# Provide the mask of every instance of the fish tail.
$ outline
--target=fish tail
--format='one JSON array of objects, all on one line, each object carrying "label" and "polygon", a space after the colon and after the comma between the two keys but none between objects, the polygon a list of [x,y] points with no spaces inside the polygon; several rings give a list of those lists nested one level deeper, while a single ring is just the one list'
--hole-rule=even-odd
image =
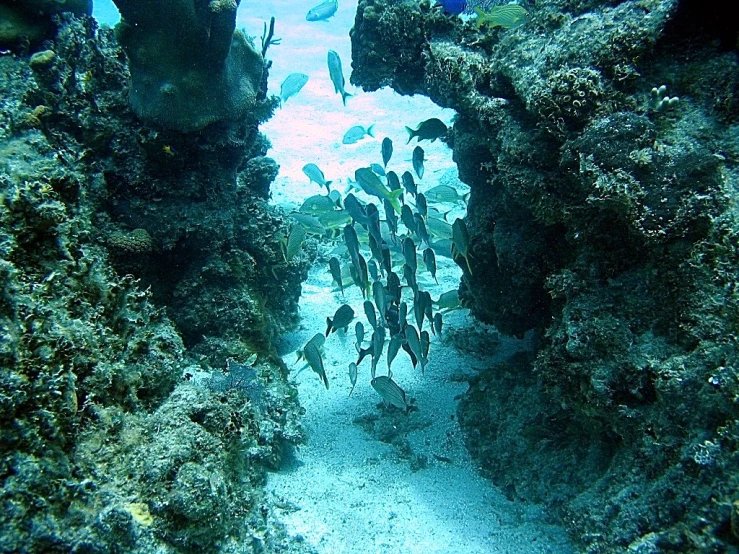
[{"label": "fish tail", "polygon": [[399,190],[391,191],[388,200],[391,205],[395,211],[399,214],[401,213],[401,208],[399,198],[402,194],[402,189],[397,189]]},{"label": "fish tail", "polygon": [[366,132],[369,136],[373,138],[375,137],[374,133],[374,129],[375,125],[374,123],[367,128]]},{"label": "fish tail", "polygon": [[405,128],[409,135],[409,137],[407,143],[408,145],[410,142],[414,137],[416,133],[414,130],[407,126]]},{"label": "fish tail", "polygon": [[477,16],[476,21],[476,27],[477,29],[481,28],[484,23],[485,23],[486,17],[487,14],[478,6],[477,5],[474,9],[474,10]]},{"label": "fish tail", "polygon": [[345,91],[341,91],[343,105],[346,106],[346,99],[350,97],[353,97],[354,95],[349,93]]}]

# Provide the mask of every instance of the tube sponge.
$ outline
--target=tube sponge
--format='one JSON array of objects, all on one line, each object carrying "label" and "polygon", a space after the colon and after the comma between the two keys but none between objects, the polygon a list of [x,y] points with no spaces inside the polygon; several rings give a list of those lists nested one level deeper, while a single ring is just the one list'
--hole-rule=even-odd
[{"label": "tube sponge", "polygon": [[114,0],[123,18],[117,29],[119,39],[129,59],[131,75],[129,98],[132,108],[139,118],[160,127],[187,132],[197,131],[214,122],[241,118],[253,106],[264,70],[264,59],[243,33],[235,30],[236,13],[240,0]]}]

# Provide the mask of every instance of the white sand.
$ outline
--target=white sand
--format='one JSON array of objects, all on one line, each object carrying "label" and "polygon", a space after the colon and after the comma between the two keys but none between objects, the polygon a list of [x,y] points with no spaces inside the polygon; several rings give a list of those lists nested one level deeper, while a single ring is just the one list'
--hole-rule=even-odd
[{"label": "white sand", "polygon": [[[378,394],[370,387],[370,358],[360,366],[358,384],[351,398],[347,365],[355,359],[353,322],[348,333],[334,333],[326,340],[324,358],[331,386],[329,391],[309,368],[296,375],[309,438],[284,470],[269,477],[268,490],[283,508],[281,517],[290,533],[299,534],[322,554],[414,553],[447,554],[573,552],[563,530],[550,522],[539,507],[507,501],[491,483],[481,477],[465,449],[456,417],[456,396],[465,392],[467,384],[451,381],[449,377],[468,373],[523,346],[505,339],[487,360],[463,353],[433,337],[429,362],[424,376],[401,350],[393,365],[393,376],[419,409],[407,417],[429,420],[431,426],[411,432],[408,437],[413,456],[427,456],[428,467],[415,471],[396,447],[381,442],[353,422],[357,417],[381,413]],[[282,167],[272,190],[272,203],[294,210],[308,196],[322,192],[301,173],[304,163],[318,163],[327,179],[344,182],[357,168],[381,161],[380,146],[383,136],[391,136],[396,150],[388,167],[399,174],[411,168],[411,153],[416,141],[406,146],[405,125],[415,127],[426,118],[439,117],[450,125],[453,114],[420,97],[401,97],[388,89],[367,95],[348,84],[350,69],[350,31],[357,2],[341,1],[338,14],[329,22],[306,23],[305,14],[316,2],[275,1],[243,6],[241,23],[254,35],[271,15],[276,15],[276,33],[283,43],[270,49],[268,56],[274,61],[270,89],[278,95],[280,82],[291,72],[304,72],[311,80],[262,129],[275,146],[270,153]],[[315,267],[303,287],[301,328],[284,339],[282,346],[288,366],[294,362],[294,351],[327,326],[325,320],[344,302],[349,302],[366,327],[365,347],[372,330],[363,315],[361,294],[355,286],[347,289],[345,298],[334,291],[327,266]],[[418,188],[423,191],[441,182],[459,184],[450,150],[443,144],[425,142],[426,173]],[[420,286],[434,296],[457,287],[461,272],[448,258],[439,257],[439,286],[419,267]],[[357,94],[343,106],[329,79],[326,63],[327,49],[335,49],[343,59],[348,91]],[[366,126],[375,123],[376,136],[348,146],[340,144],[345,131],[355,124]],[[446,333],[481,327],[463,311],[446,315]],[[381,374],[387,369],[384,355],[377,368]],[[448,220],[464,213],[459,206]],[[434,455],[449,458],[452,462],[439,461]]]}]

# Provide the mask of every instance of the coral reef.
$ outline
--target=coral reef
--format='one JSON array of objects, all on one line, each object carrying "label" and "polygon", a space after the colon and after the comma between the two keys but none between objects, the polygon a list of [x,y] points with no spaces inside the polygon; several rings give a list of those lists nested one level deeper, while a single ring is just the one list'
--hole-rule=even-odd
[{"label": "coral reef", "polygon": [[[271,335],[294,320],[305,260],[298,257],[286,265],[278,247],[283,221],[264,201],[276,164],[264,156],[268,145],[256,127],[271,111],[271,103],[262,96],[242,118],[219,123],[195,135],[155,130],[139,123],[126,102],[127,61],[110,30],[98,30],[92,20],[64,14],[56,17],[57,29],[32,53],[0,55],[0,157],[0,282],[0,471],[2,504],[0,552],[235,552],[244,544],[258,552],[304,552],[304,547],[286,538],[260,491],[266,469],[278,467],[284,448],[302,440],[296,391],[285,379],[285,368],[272,352]],[[207,385],[211,373],[227,371],[226,358],[252,363],[254,388],[216,389]]]},{"label": "coral reef", "polygon": [[[553,0],[527,5],[531,18],[519,29],[477,29],[472,21],[443,16],[426,1],[361,0],[353,31],[353,83],[369,91],[387,85],[404,94],[423,94],[458,113],[450,141],[462,180],[472,186],[467,222],[471,238],[470,273],[463,262],[462,298],[477,317],[515,336],[534,328],[538,337],[536,355],[491,368],[474,381],[461,411],[471,447],[493,479],[511,496],[550,503],[587,552],[657,551],[726,551],[739,546],[733,525],[738,473],[735,466],[739,412],[735,404],[739,302],[733,269],[739,260],[736,213],[738,92],[736,51],[724,51],[726,30],[701,17],[695,3],[666,0],[620,2]],[[407,40],[397,31],[412,20],[414,28]],[[680,99],[662,107],[665,91]]]}]

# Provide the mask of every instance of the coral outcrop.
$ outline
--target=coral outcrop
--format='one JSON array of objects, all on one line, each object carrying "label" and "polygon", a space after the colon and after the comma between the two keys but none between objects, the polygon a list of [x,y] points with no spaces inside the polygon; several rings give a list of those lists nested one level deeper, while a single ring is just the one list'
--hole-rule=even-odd
[{"label": "coral outcrop", "polygon": [[236,13],[240,0],[210,0],[202,3],[189,0],[167,1],[138,0],[115,0],[123,18],[117,28],[118,37],[129,58],[131,77],[129,96],[133,110],[143,120],[158,127],[188,132],[199,130],[216,121],[240,119],[255,107],[256,97],[263,80],[264,60],[244,33],[235,29]]},{"label": "coral outcrop", "polygon": [[[271,346],[271,335],[293,322],[305,261],[298,256],[288,265],[280,255],[282,220],[263,201],[277,166],[265,156],[268,143],[258,132],[258,122],[270,113],[270,103],[262,97],[247,114],[191,135],[154,129],[139,122],[126,103],[128,72],[125,56],[109,30],[98,30],[91,19],[62,15],[55,33],[32,53],[0,55],[0,158],[0,374],[0,473],[2,506],[0,552],[233,552],[246,543],[261,552],[302,551],[284,536],[261,492],[265,470],[278,466],[284,449],[302,439],[296,394]],[[250,368],[251,386],[210,387],[211,375],[226,372],[229,357]]]},{"label": "coral outcrop", "polygon": [[[476,316],[510,334],[521,335],[532,328],[538,337],[536,354],[489,370],[474,381],[460,412],[472,449],[490,475],[512,497],[550,503],[587,552],[728,551],[739,546],[736,530],[738,411],[737,343],[739,306],[734,268],[739,260],[736,209],[739,116],[736,29],[732,41],[694,3],[669,0],[609,2],[556,0],[528,5],[529,21],[517,29],[477,29],[473,22],[443,15],[427,1],[361,0],[353,31],[353,83],[370,91],[386,85],[403,94],[423,94],[458,113],[450,140],[461,178],[472,187],[467,222],[471,237],[471,274],[462,259],[462,296]],[[679,100],[654,102],[661,93]]]}]

